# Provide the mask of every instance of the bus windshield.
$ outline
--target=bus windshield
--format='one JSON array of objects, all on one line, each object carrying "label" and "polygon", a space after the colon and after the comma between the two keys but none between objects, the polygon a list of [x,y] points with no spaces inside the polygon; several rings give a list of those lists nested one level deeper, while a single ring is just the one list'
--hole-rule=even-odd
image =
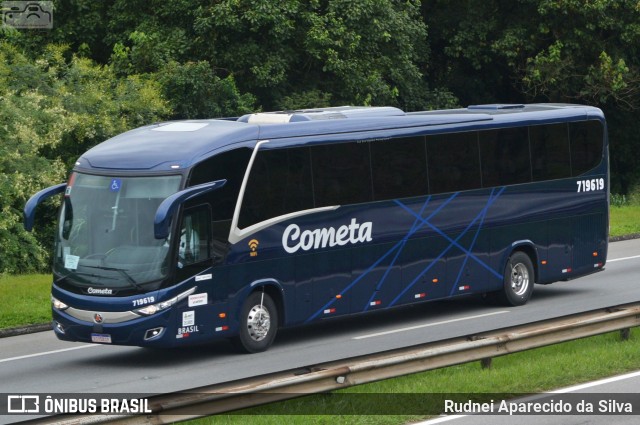
[{"label": "bus windshield", "polygon": [[124,177],[101,176],[78,173],[73,173],[67,186],[58,224],[53,267],[58,284],[64,281],[64,286],[82,289],[88,293],[112,295],[122,290],[143,290],[147,291],[159,286],[169,271],[169,241],[154,239],[153,217],[157,208],[166,197],[178,191],[182,176]]}]

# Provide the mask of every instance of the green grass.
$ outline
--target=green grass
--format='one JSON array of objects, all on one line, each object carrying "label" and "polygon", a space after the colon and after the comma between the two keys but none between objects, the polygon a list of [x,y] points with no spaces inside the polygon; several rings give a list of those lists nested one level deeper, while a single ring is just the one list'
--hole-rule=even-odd
[{"label": "green grass", "polygon": [[0,329],[16,327],[32,324],[48,323],[51,319],[50,301],[51,281],[51,275],[32,274],[15,276],[0,275],[0,300],[2,303],[0,310]]},{"label": "green grass", "polygon": [[[504,395],[516,395],[542,392],[614,375],[640,368],[640,339],[637,330],[633,330],[629,341],[622,341],[618,332],[608,334],[495,358],[490,369],[481,369],[479,361],[354,387],[328,394],[316,395],[241,411],[234,414],[219,415],[189,422],[193,424],[256,424],[265,425],[286,423],[290,425],[319,424],[344,424],[357,425],[380,424],[400,424],[418,421],[441,412],[444,398],[454,397],[461,402],[471,399],[475,401],[487,401],[493,399],[497,393]],[[413,414],[365,414],[375,410],[379,413],[394,412],[405,412]]]},{"label": "green grass", "polygon": [[611,237],[624,236],[622,235],[636,234],[640,233],[640,205],[626,205],[624,206],[616,207],[612,206],[610,210],[610,231]]}]

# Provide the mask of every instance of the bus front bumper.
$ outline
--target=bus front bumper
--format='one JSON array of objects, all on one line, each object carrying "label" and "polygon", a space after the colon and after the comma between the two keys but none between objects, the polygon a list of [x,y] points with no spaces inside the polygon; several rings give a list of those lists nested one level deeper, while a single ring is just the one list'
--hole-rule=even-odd
[{"label": "bus front bumper", "polygon": [[[142,316],[119,323],[108,323],[109,317],[96,318],[103,323],[97,323],[79,319],[65,311],[53,309],[53,329],[57,337],[62,340],[92,343],[135,346],[158,347],[171,347],[194,344],[212,340],[211,335],[207,336],[202,325],[185,326],[176,328],[175,323],[175,312],[167,311],[150,316]],[[105,313],[94,313],[103,315]]]}]

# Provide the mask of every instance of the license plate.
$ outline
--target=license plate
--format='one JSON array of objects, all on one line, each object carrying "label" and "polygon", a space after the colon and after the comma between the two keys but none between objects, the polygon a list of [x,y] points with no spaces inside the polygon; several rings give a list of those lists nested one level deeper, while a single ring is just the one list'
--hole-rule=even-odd
[{"label": "license plate", "polygon": [[92,342],[97,343],[112,343],[111,336],[110,334],[99,334],[93,333],[92,332],[91,337]]}]

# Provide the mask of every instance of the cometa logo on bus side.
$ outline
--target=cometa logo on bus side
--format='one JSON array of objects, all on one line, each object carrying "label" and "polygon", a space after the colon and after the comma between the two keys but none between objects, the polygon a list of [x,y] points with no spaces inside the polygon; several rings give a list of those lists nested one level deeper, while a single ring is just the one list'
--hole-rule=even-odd
[{"label": "cometa logo on bus side", "polygon": [[284,248],[287,253],[294,253],[301,249],[304,251],[315,249],[353,244],[372,241],[372,222],[358,223],[355,218],[352,218],[350,224],[341,226],[336,229],[333,227],[301,231],[300,227],[296,224],[292,224],[287,227],[283,233],[282,242]]}]

